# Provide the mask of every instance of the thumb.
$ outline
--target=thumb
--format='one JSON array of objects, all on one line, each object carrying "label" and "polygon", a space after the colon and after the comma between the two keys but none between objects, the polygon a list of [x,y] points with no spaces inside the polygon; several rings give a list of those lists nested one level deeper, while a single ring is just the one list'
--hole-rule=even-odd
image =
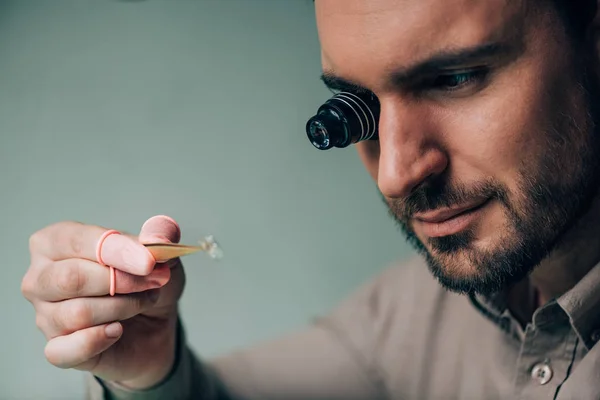
[{"label": "thumb", "polygon": [[[179,226],[172,218],[164,215],[157,215],[147,220],[142,227],[138,237],[138,241],[143,244],[152,243],[178,243],[180,239],[181,234]],[[162,263],[169,261],[169,265],[173,266],[178,263],[178,259],[172,259],[166,254],[161,253],[161,251],[157,249],[149,249],[157,262]]]},{"label": "thumb", "polygon": [[181,236],[181,232],[179,226],[176,221],[169,217],[164,215],[158,215],[150,218],[143,224],[138,237],[139,242],[144,243],[178,243]]}]

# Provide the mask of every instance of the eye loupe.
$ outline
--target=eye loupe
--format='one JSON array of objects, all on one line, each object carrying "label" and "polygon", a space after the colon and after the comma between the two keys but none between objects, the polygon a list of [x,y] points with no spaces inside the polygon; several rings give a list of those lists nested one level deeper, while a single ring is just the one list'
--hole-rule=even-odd
[{"label": "eye loupe", "polygon": [[306,125],[306,131],[309,139],[313,146],[321,150],[327,150],[334,147],[343,148],[355,143],[365,140],[378,140],[378,125],[380,108],[378,100],[372,95],[359,95],[347,92],[340,92],[329,99],[319,108],[316,115],[309,119]]}]

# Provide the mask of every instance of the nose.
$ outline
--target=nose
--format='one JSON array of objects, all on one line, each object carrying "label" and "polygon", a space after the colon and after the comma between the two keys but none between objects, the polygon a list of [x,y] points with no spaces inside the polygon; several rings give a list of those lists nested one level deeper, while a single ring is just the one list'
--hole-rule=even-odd
[{"label": "nose", "polygon": [[435,125],[425,106],[416,104],[408,106],[392,100],[381,104],[381,110],[379,124],[379,153],[377,183],[382,194],[388,198],[402,198],[407,196],[420,185],[432,177],[443,173],[447,168],[449,161],[435,132],[440,128]]}]

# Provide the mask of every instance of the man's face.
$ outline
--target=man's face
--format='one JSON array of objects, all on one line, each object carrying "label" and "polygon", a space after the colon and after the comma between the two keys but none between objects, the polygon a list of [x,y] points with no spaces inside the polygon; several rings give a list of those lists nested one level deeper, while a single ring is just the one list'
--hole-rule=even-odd
[{"label": "man's face", "polygon": [[521,279],[554,250],[562,237],[590,207],[598,186],[598,142],[594,130],[595,114],[589,98],[597,100],[596,77],[588,72],[592,53],[585,60],[561,29],[562,21],[545,2],[520,0],[316,0],[316,8],[325,82],[334,89],[351,91],[364,90],[375,95],[380,102],[379,141],[360,142],[356,147],[363,162],[377,184],[392,214],[416,248],[424,254],[434,275],[449,289],[464,292],[493,292]]}]

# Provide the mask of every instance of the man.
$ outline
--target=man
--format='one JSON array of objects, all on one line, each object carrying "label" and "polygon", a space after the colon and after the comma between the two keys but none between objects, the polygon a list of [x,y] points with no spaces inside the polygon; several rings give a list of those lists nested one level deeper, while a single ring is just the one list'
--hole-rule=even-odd
[{"label": "man", "polygon": [[[46,357],[54,366],[90,371],[89,397],[96,399],[518,399],[600,399],[600,289],[600,248],[598,234],[600,227],[600,141],[597,130],[600,73],[595,0],[317,0],[315,4],[325,82],[333,89],[373,94],[380,104],[379,139],[354,145],[403,231],[422,255],[415,262],[389,269],[365,285],[330,314],[297,333],[213,360],[196,358],[187,347],[177,312],[177,301],[184,287],[183,269],[178,259],[159,265],[139,242],[180,240],[178,224],[166,216],[147,220],[138,237],[108,235],[98,256],[97,245],[107,228],[64,222],[45,228],[31,236],[31,266],[23,281],[23,294],[36,308],[38,325],[48,338]],[[98,265],[101,261],[115,268],[116,296],[109,296],[109,270]]]}]

